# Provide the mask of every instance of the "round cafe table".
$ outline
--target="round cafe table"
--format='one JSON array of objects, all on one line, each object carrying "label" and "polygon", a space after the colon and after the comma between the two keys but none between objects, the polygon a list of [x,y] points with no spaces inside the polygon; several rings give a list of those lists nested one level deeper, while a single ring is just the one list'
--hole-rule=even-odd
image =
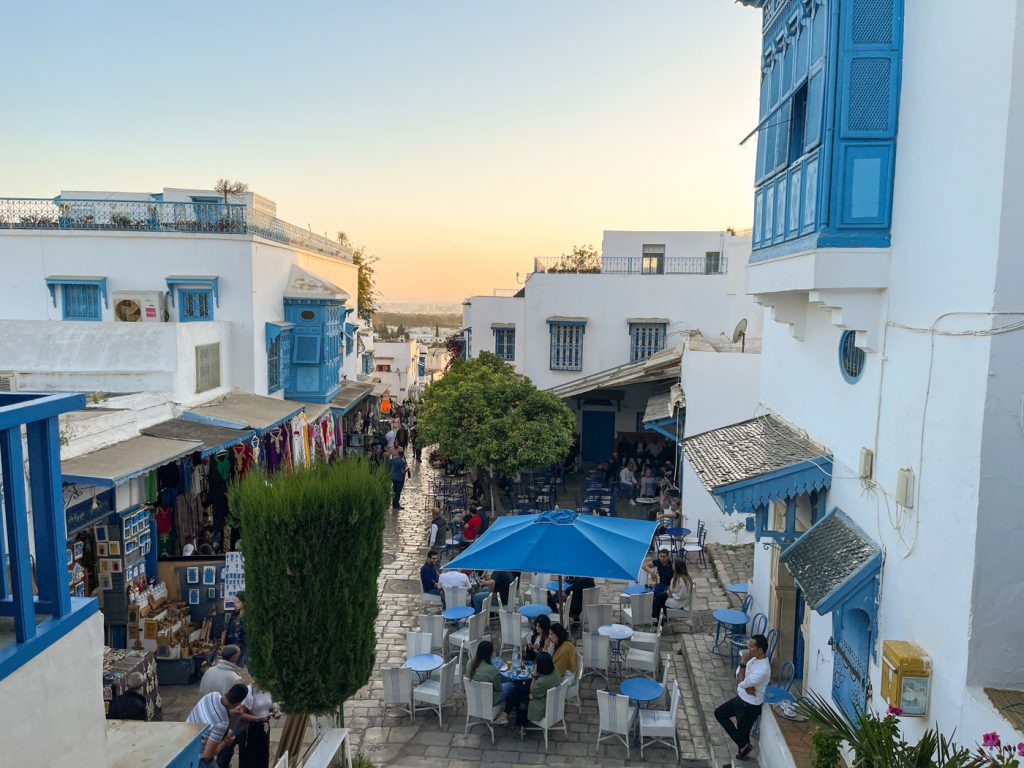
[{"label": "round cafe table", "polygon": [[519,613],[532,621],[534,619],[542,615],[547,615],[552,612],[547,604],[533,603],[524,605],[519,608]]},{"label": "round cafe table", "polygon": [[[730,659],[734,656],[735,650],[728,641],[737,634],[736,627],[745,627],[751,618],[744,612],[736,609],[717,609],[711,615],[717,621],[715,641],[712,650],[719,653],[716,649],[725,641],[730,647]],[[729,628],[723,631],[723,627]]]},{"label": "round cafe table", "polygon": [[523,683],[528,681],[532,678],[533,664],[524,662],[518,671],[514,672],[510,664],[506,663],[499,671],[501,677],[515,683]]},{"label": "round cafe table", "polygon": [[420,682],[423,682],[424,676],[429,674],[443,665],[444,661],[440,655],[431,653],[419,654],[409,657],[403,665],[404,667],[408,668],[417,673],[420,678]]},{"label": "round cafe table", "polygon": [[598,627],[598,634],[608,637],[611,645],[612,656],[621,677],[621,666],[624,659],[621,646],[622,641],[631,638],[635,632],[630,626],[619,624],[609,624]]},{"label": "round cafe table", "polygon": [[474,609],[470,606],[454,606],[444,610],[441,615],[445,620],[453,622],[458,622],[468,618],[474,614]]},{"label": "round cafe table", "polygon": [[741,583],[732,583],[727,586],[725,591],[736,594],[744,594],[748,592],[748,585],[745,581]]},{"label": "round cafe table", "polygon": [[[620,685],[620,692],[628,697],[642,707],[664,695],[664,688],[659,682],[645,676],[636,676],[624,679]],[[638,726],[634,744],[639,742],[640,737]]]}]

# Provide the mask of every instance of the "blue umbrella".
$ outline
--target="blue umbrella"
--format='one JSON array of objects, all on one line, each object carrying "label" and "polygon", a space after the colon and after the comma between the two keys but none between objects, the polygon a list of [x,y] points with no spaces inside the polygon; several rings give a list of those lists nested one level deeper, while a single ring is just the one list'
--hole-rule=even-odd
[{"label": "blue umbrella", "polygon": [[653,522],[579,514],[568,510],[558,509],[535,515],[506,516],[498,519],[464,552],[446,564],[445,569],[470,570],[507,570],[635,581],[648,551],[657,525]]}]

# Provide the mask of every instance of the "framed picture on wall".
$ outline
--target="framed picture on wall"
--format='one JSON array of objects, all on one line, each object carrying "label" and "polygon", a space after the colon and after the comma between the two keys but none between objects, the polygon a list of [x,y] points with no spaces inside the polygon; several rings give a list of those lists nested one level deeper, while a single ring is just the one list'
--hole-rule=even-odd
[{"label": "framed picture on wall", "polygon": [[84,542],[76,542],[74,545],[74,559],[78,560],[82,558],[84,553]]},{"label": "framed picture on wall", "polygon": [[222,582],[219,587],[219,598],[222,599],[224,598],[225,590],[225,586]]},{"label": "framed picture on wall", "polygon": [[198,588],[194,589],[188,589],[188,605],[199,605],[199,589]]},{"label": "framed picture on wall", "polygon": [[199,570],[198,566],[190,566],[186,568],[186,582],[189,584],[195,584],[199,583]]},{"label": "framed picture on wall", "polygon": [[110,573],[121,573],[123,570],[123,562],[119,559],[110,559]]},{"label": "framed picture on wall", "polygon": [[95,539],[98,541],[107,541],[107,529],[105,525],[97,525],[94,529]]},{"label": "framed picture on wall", "polygon": [[98,576],[100,589],[104,591],[108,591],[112,589],[112,578],[110,574],[101,572]]},{"label": "framed picture on wall", "polygon": [[73,553],[71,548],[66,549],[66,563],[69,568],[72,564],[73,560]]},{"label": "framed picture on wall", "polygon": [[131,534],[131,525],[130,518],[125,518],[123,522],[123,533],[122,538],[125,539],[129,538]]},{"label": "framed picture on wall", "polygon": [[207,594],[209,600],[217,600],[217,589],[214,585],[213,587],[208,587]]},{"label": "framed picture on wall", "polygon": [[108,544],[108,550],[110,555],[113,556],[120,555],[121,551],[121,546],[120,542],[116,541],[109,541]]},{"label": "framed picture on wall", "polygon": [[205,585],[214,585],[216,582],[216,566],[203,566],[203,576],[202,583]]},{"label": "framed picture on wall", "polygon": [[111,568],[110,567],[111,560],[105,558],[99,560],[99,573],[110,573]]},{"label": "framed picture on wall", "polygon": [[108,553],[108,546],[107,542],[103,541],[98,541],[96,547],[96,553],[97,557],[102,558],[107,557]]}]

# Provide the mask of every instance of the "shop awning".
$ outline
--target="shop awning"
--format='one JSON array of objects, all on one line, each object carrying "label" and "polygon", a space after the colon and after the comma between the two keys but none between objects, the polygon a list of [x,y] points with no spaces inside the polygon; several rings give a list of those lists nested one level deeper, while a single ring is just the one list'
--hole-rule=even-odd
[{"label": "shop awning", "polygon": [[301,405],[303,406],[308,422],[311,423],[318,421],[333,407],[329,404],[319,404],[302,402]]},{"label": "shop awning", "polygon": [[269,353],[272,343],[283,333],[294,328],[294,323],[286,321],[268,321],[265,326],[265,341],[266,351]]},{"label": "shop awning", "polygon": [[643,419],[643,428],[655,431],[677,442],[681,437],[682,420],[678,416],[678,410],[685,407],[685,399],[681,385],[675,384],[668,391],[652,395],[648,400]]},{"label": "shop awning", "polygon": [[878,573],[881,567],[882,555],[880,547],[873,541],[841,511],[837,509],[824,517],[781,553],[780,558],[799,585],[805,600],[817,612],[823,615],[832,611]]},{"label": "shop awning", "polygon": [[389,383],[380,382],[376,382],[373,387],[372,394],[375,396],[379,397],[383,395],[389,391],[390,387]]},{"label": "shop awning", "polygon": [[101,487],[113,487],[122,484],[151,470],[197,451],[202,446],[201,442],[162,438],[143,435],[61,462],[61,469],[64,482],[85,484]]},{"label": "shop awning", "polygon": [[827,488],[831,485],[832,458],[829,450],[772,413],[692,436],[684,440],[684,454],[702,483],[726,513],[750,513],[775,501],[786,501],[802,494]]},{"label": "shop awning", "polygon": [[292,418],[304,409],[300,403],[235,391],[230,393],[222,399],[211,404],[190,409],[182,413],[182,418],[194,421],[204,422],[236,429],[254,429],[262,433]]},{"label": "shop awning", "polygon": [[680,366],[683,350],[682,345],[657,352],[645,361],[624,365],[586,376],[547,390],[562,398],[575,397],[592,391],[630,385],[668,380],[678,380],[680,373]]},{"label": "shop awning", "polygon": [[329,405],[333,409],[343,415],[349,412],[359,403],[376,390],[373,382],[364,382],[345,380],[341,382],[340,392],[331,401]]},{"label": "shop awning", "polygon": [[251,439],[256,433],[251,429],[243,430],[230,428],[208,423],[194,421],[183,418],[176,418],[141,429],[141,434],[159,438],[193,441],[201,444],[200,450],[203,458],[234,445]]}]

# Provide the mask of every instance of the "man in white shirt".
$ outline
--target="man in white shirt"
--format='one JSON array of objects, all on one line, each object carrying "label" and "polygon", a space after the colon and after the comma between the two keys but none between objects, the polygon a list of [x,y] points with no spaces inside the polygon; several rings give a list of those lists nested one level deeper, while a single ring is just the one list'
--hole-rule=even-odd
[{"label": "man in white shirt", "polygon": [[637,481],[632,468],[632,463],[622,467],[619,476],[620,489],[626,489],[630,496],[630,501],[631,505],[635,505],[635,501],[637,493]]},{"label": "man in white shirt", "polygon": [[438,580],[439,587],[443,589],[446,587],[463,587],[467,589],[471,589],[471,582],[468,576],[463,572],[456,570],[446,570],[440,576]]},{"label": "man in white shirt", "polygon": [[215,691],[203,696],[188,715],[186,722],[197,724],[205,724],[210,726],[210,730],[202,744],[200,756],[199,768],[215,768],[218,764],[219,753],[223,750],[233,748],[234,736],[229,727],[232,716],[240,715],[244,709],[245,702],[249,696],[249,690],[246,685],[238,684],[233,686],[224,694]]},{"label": "man in white shirt", "polygon": [[748,650],[742,655],[736,672],[737,684],[737,696],[715,709],[714,716],[738,747],[737,760],[744,760],[749,756],[752,749],[749,739],[751,730],[761,712],[765,690],[770,680],[771,670],[767,655],[768,642],[764,635],[759,634],[751,637],[748,643]]}]

